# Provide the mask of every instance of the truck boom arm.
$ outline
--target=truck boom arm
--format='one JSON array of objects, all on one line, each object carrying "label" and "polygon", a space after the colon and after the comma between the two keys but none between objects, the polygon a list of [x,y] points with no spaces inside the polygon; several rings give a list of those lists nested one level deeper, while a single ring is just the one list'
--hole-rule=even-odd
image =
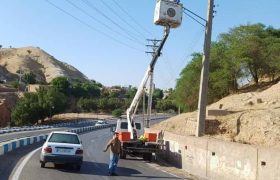
[{"label": "truck boom arm", "polygon": [[[152,81],[153,72],[155,64],[156,64],[157,60],[161,53],[161,51],[165,43],[170,31],[170,27],[168,26],[166,26],[163,38],[159,46],[154,54],[150,64],[145,73],[144,77],[141,82],[141,83],[138,88],[133,100],[130,106],[127,110],[126,112],[127,114],[128,130],[131,134],[131,139],[135,138],[134,137],[134,121],[133,123],[135,112],[136,114],[137,109],[140,99],[145,91],[144,90],[145,86],[146,87],[148,80]],[[150,117],[148,114],[148,118]],[[152,94],[149,95],[152,96]]]}]

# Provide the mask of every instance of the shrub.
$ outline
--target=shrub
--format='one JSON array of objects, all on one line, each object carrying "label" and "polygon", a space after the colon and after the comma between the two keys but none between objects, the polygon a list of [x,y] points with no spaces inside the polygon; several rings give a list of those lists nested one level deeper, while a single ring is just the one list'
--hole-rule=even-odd
[{"label": "shrub", "polygon": [[112,111],[112,114],[113,116],[118,118],[121,117],[122,113],[123,115],[123,110],[121,109],[116,109]]}]

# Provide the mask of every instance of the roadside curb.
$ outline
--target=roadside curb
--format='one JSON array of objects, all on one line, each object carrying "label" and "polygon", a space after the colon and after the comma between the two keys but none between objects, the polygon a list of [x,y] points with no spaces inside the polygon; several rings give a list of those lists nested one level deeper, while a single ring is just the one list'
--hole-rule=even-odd
[{"label": "roadside curb", "polygon": [[[42,134],[42,135],[27,137],[22,138],[8,141],[6,142],[0,143],[0,156],[3,155],[7,154],[8,152],[13,151],[21,147],[22,147],[36,143],[40,142],[48,138],[48,134]],[[105,124],[107,125],[94,126],[90,126],[86,127],[78,128],[67,130],[69,132],[73,132],[78,134],[95,130],[107,128],[114,126],[116,125],[114,124]]]},{"label": "roadside curb", "polygon": [[28,137],[12,140],[5,142],[1,143],[0,146],[0,156],[3,155],[7,154],[8,152],[13,151],[16,149],[39,142],[40,142],[47,138],[48,135],[46,134],[41,135]]}]

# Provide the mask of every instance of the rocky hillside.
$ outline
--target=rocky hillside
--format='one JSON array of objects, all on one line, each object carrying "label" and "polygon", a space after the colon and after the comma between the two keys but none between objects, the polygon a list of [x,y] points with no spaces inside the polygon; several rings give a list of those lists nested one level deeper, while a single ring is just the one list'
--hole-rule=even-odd
[{"label": "rocky hillside", "polygon": [[[228,141],[272,147],[280,147],[280,82],[265,90],[238,94],[231,95],[222,99],[216,103],[212,104],[207,107],[208,113],[206,124],[206,136],[220,139]],[[182,114],[181,114],[154,126],[154,128],[160,129],[183,135],[195,135],[197,112],[191,112]]]},{"label": "rocky hillside", "polygon": [[48,83],[56,77],[60,76],[64,76],[70,79],[79,79],[83,81],[87,80],[87,77],[78,70],[72,66],[66,63],[60,61],[56,59],[52,56],[39,48],[31,47],[26,47],[24,48],[4,48],[0,49],[0,80],[5,80],[10,81],[19,79],[18,78],[17,72],[19,72],[20,68],[23,73],[27,73],[32,71],[36,76],[36,81],[43,83]]}]

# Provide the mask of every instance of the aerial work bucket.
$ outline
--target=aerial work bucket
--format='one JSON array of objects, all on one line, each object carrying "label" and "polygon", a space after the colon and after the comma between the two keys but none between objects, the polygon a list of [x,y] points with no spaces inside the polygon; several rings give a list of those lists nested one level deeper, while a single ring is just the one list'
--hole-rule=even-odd
[{"label": "aerial work bucket", "polygon": [[154,16],[154,23],[157,25],[166,26],[170,26],[170,28],[175,28],[181,25],[182,21],[183,6],[179,1],[165,0],[157,0]]}]

